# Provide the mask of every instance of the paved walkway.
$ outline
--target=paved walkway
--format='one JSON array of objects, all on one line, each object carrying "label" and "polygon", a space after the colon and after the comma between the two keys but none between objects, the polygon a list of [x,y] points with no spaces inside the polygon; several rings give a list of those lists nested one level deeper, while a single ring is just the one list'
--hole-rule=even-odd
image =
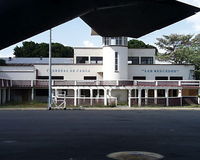
[{"label": "paved walkway", "polygon": [[[131,107],[131,108],[123,106],[124,107],[116,107],[110,108],[104,107],[106,108],[102,107],[97,108],[95,107],[85,107],[69,108],[65,109],[68,110],[109,110],[113,111],[118,110],[122,110],[126,111],[133,110],[195,110],[200,111],[200,106],[199,108],[197,107]],[[46,108],[0,108],[0,112],[2,110],[9,110],[7,111],[12,110],[49,110]],[[56,110],[60,110],[59,109],[55,109]],[[52,108],[53,111],[54,109]]]}]

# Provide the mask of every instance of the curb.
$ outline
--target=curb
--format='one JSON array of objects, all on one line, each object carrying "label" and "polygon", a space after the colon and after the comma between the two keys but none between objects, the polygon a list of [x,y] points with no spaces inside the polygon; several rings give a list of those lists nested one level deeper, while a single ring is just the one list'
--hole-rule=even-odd
[{"label": "curb", "polygon": [[[141,111],[156,110],[154,111],[159,110],[164,110],[162,111],[166,110],[185,111],[183,110],[188,111],[200,111],[200,108],[182,108],[172,107],[158,108],[154,107],[156,108],[148,108],[150,107],[146,108],[145,107],[137,108],[128,108],[122,107],[124,108],[69,108],[65,109],[68,111],[74,110],[78,110],[83,111],[81,110],[92,111]],[[0,111],[48,111],[48,109],[46,108],[0,108]],[[64,110],[62,109],[51,109],[54,110]]]}]

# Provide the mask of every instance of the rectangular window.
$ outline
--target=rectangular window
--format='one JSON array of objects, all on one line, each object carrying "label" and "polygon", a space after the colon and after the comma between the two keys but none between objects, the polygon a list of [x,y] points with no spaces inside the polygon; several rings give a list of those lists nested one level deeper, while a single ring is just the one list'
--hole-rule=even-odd
[{"label": "rectangular window", "polygon": [[115,71],[119,71],[119,56],[118,52],[115,52]]},{"label": "rectangular window", "polygon": [[158,89],[157,92],[157,97],[165,97],[165,90],[163,89]]},{"label": "rectangular window", "polygon": [[[51,76],[52,80],[63,80],[64,78],[64,76],[52,76],[52,78]],[[37,79],[49,79],[49,76],[38,76]]]},{"label": "rectangular window", "polygon": [[48,96],[48,89],[36,89],[35,91],[35,95],[38,96]]},{"label": "rectangular window", "polygon": [[183,80],[183,77],[170,77],[170,80]]},{"label": "rectangular window", "polygon": [[155,80],[168,80],[168,77],[164,77],[158,76],[160,77],[155,77]]},{"label": "rectangular window", "polygon": [[84,76],[84,80],[97,80],[97,77],[95,76]]},{"label": "rectangular window", "polygon": [[144,76],[135,76],[134,75],[133,80],[146,80],[146,77]]},{"label": "rectangular window", "polygon": [[89,62],[89,58],[87,57],[76,57],[76,63],[79,64],[88,64]]},{"label": "rectangular window", "polygon": [[128,57],[128,64],[139,64],[139,57]]},{"label": "rectangular window", "polygon": [[153,64],[153,57],[141,57],[141,64]]},{"label": "rectangular window", "polygon": [[103,64],[103,57],[91,57],[90,60],[91,64]]}]

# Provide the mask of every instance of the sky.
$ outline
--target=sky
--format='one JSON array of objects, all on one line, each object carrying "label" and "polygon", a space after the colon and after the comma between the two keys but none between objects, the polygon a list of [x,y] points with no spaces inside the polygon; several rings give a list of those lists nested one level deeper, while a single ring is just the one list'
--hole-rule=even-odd
[{"label": "sky", "polygon": [[[99,36],[91,36],[91,28],[84,22],[79,18],[74,19],[74,20],[67,22],[52,29],[52,41],[60,43],[66,46],[79,47],[101,47],[102,45],[102,38]],[[162,37],[163,35],[176,34],[174,33],[181,34],[199,34],[200,32],[200,13],[197,13],[197,14],[193,16],[174,24],[146,35],[138,39],[143,41],[147,44],[155,45],[156,39]],[[49,31],[47,31],[42,33],[28,39],[27,39],[23,41],[33,41],[39,43],[43,42],[48,43],[49,43]],[[21,46],[22,42],[16,44],[2,50],[0,50],[0,57],[12,57],[13,55],[13,49],[17,46]],[[200,0],[179,0],[179,1],[200,7]]]}]

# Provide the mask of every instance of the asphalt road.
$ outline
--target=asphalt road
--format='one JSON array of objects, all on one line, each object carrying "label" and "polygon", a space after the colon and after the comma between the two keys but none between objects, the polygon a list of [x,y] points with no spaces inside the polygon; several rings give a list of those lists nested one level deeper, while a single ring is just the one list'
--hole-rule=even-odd
[{"label": "asphalt road", "polygon": [[158,153],[165,156],[164,160],[198,160],[200,155],[200,111],[0,111],[0,160],[107,160],[106,155],[113,152],[124,151],[145,151]]}]

